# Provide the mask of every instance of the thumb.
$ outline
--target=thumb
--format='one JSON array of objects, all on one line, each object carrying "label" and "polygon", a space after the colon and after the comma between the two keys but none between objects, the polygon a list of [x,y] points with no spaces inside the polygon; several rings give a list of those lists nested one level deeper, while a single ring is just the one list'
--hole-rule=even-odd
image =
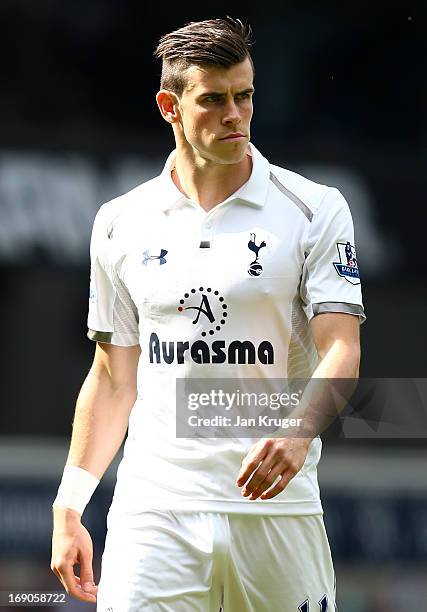
[{"label": "thumb", "polygon": [[83,559],[81,563],[80,576],[80,582],[82,589],[86,592],[91,592],[94,590],[95,584],[93,577],[92,560],[90,557]]}]

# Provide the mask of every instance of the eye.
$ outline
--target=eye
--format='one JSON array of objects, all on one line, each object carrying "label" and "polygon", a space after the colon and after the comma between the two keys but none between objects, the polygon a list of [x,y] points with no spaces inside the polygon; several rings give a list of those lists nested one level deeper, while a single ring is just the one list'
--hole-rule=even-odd
[{"label": "eye", "polygon": [[236,95],[236,99],[240,101],[248,100],[252,98],[253,92],[243,92],[241,93]]},{"label": "eye", "polygon": [[219,99],[219,97],[217,96],[206,96],[204,100],[210,103],[214,103],[218,101]]}]

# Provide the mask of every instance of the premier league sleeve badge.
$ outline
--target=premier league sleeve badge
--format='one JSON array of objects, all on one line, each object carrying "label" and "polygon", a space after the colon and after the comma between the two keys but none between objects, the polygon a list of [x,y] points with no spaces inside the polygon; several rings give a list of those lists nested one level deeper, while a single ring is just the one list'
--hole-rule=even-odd
[{"label": "premier league sleeve badge", "polygon": [[339,276],[343,277],[347,281],[354,285],[360,284],[360,279],[358,267],[355,247],[348,242],[344,243],[337,243],[337,247],[339,256],[339,262],[332,262]]}]

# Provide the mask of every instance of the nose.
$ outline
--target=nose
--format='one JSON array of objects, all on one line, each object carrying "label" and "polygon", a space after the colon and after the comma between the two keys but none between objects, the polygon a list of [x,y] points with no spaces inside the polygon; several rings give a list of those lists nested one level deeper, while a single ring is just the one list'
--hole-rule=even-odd
[{"label": "nose", "polygon": [[227,104],[223,118],[223,125],[237,125],[240,123],[241,119],[240,113],[238,107],[232,98]]}]

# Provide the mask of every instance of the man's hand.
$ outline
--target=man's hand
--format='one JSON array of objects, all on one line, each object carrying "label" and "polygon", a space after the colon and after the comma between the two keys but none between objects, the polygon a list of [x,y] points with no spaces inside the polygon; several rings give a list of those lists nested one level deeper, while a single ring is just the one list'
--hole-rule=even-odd
[{"label": "man's hand", "polygon": [[[245,485],[242,491],[243,496],[247,497],[251,500],[260,499],[270,499],[283,491],[292,478],[297,474],[303,465],[306,457],[311,439],[307,438],[263,438],[253,445],[243,462],[236,483],[239,487]],[[266,492],[279,475],[281,479],[270,491]]]},{"label": "man's hand", "polygon": [[[82,601],[96,603],[97,587],[94,582],[92,565],[93,555],[93,547],[90,535],[86,528],[82,525],[79,514],[72,509],[56,507],[54,511],[54,527],[52,541],[52,550],[51,569],[59,579],[68,594]],[[73,568],[75,564],[80,564],[80,577],[75,575]]]}]

